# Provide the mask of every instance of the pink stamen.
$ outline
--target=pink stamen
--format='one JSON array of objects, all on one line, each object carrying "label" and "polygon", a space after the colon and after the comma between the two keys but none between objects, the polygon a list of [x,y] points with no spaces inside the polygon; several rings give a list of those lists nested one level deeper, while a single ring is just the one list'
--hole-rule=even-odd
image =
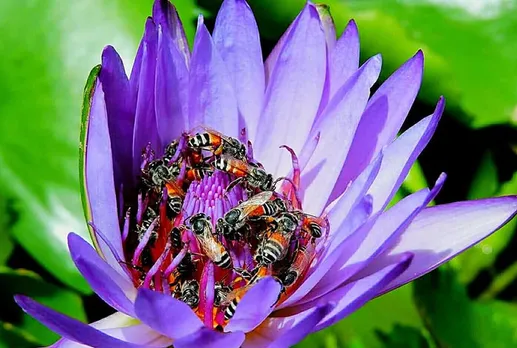
[{"label": "pink stamen", "polygon": [[140,257],[145,247],[148,243],[152,233],[158,221],[158,217],[156,217],[150,225],[148,229],[146,231],[143,237],[140,241],[135,250],[134,255],[132,259],[132,263],[133,265],[137,265]]},{"label": "pink stamen", "polygon": [[124,223],[122,237],[122,241],[125,245],[125,243],[129,234],[130,222],[131,207],[129,207],[126,212],[124,220]]},{"label": "pink stamen", "polygon": [[178,254],[174,258],[171,263],[170,263],[166,269],[163,274],[163,278],[166,279],[170,276],[182,261],[184,257],[185,257],[188,250],[188,244],[186,243]]},{"label": "pink stamen", "polygon": [[150,287],[150,284],[153,277],[156,274],[163,263],[170,250],[170,246],[167,246],[154,264],[148,272],[144,280],[143,287],[148,288]]},{"label": "pink stamen", "polygon": [[143,197],[142,193],[139,193],[137,199],[137,209],[136,220],[137,224],[140,224],[142,221],[144,210]]},{"label": "pink stamen", "polygon": [[214,266],[211,261],[208,261],[205,266],[202,273],[200,285],[201,292],[200,301],[200,308],[204,314],[204,325],[212,329],[213,325],[213,309],[215,294],[215,289]]}]

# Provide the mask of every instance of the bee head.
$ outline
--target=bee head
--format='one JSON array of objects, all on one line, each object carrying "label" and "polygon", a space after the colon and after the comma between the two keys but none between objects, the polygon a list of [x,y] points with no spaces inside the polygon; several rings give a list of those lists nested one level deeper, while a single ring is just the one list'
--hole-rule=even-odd
[{"label": "bee head", "polygon": [[282,216],[279,220],[284,230],[288,232],[292,232],[296,230],[299,221],[294,214],[290,213],[286,213],[282,215]]},{"label": "bee head", "polygon": [[203,213],[199,213],[189,218],[190,222],[192,231],[196,234],[202,234],[207,224],[209,224],[210,218],[210,217]]},{"label": "bee head", "polygon": [[292,285],[295,281],[297,276],[296,272],[292,271],[289,271],[280,279],[283,286],[287,286],[285,287]]}]

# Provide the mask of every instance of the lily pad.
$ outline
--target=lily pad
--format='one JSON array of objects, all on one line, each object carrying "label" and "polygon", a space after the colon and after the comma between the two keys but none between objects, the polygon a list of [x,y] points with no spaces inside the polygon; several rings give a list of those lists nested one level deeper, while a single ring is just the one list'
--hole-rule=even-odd
[{"label": "lily pad", "polygon": [[[4,47],[0,69],[0,92],[3,96],[0,111],[0,127],[3,131],[0,141],[0,190],[15,198],[19,209],[19,221],[12,227],[11,234],[33,257],[60,280],[68,285],[86,293],[90,291],[69,257],[65,239],[68,233],[74,231],[87,238],[88,234],[83,216],[79,191],[78,151],[81,97],[85,81],[91,68],[100,62],[100,55],[103,47],[109,43],[118,49],[129,71],[142,33],[145,19],[151,13],[152,1],[104,1],[100,0],[82,1],[49,0],[32,2],[4,1],[0,3],[0,45]],[[188,33],[192,36],[194,30],[193,21],[196,11],[192,0],[176,1]]]}]

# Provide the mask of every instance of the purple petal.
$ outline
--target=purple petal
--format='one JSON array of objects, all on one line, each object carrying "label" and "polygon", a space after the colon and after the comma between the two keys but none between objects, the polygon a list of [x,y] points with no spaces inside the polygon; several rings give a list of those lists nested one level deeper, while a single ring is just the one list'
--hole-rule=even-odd
[{"label": "purple petal", "polygon": [[132,154],[132,138],[134,123],[134,113],[131,108],[129,81],[126,75],[122,60],[118,54],[112,46],[107,46],[102,53],[102,66],[99,77],[105,95],[105,99],[110,137],[111,141],[114,170],[115,186],[117,191],[122,184],[124,188],[129,189],[132,185],[132,177],[126,174],[131,172]]},{"label": "purple petal", "polygon": [[[304,211],[318,216],[322,211],[335,184],[350,148],[355,131],[368,100],[370,89],[377,79],[381,68],[381,56],[375,56],[364,64],[337,93],[327,106],[310,132],[312,137],[320,132],[320,140],[312,156],[302,174],[302,187],[305,187]],[[307,175],[312,177],[311,173],[317,171],[319,167],[319,172],[314,179],[307,180]]]},{"label": "purple petal", "polygon": [[187,304],[174,298],[152,290],[140,288],[135,303],[135,310],[138,318],[143,322],[155,330],[168,337],[175,339],[194,334],[195,332],[204,327],[201,321]]},{"label": "purple petal", "polygon": [[93,347],[111,347],[115,348],[148,347],[143,345],[135,344],[121,340],[111,336],[75,319],[66,316],[38,303],[31,299],[18,294],[15,298],[16,303],[27,313],[39,321],[52,330],[65,338]]},{"label": "purple petal", "polygon": [[159,156],[163,150],[159,139],[155,113],[155,78],[157,50],[157,29],[152,19],[147,19],[144,36],[141,44],[142,54],[142,60],[138,85],[136,91],[136,108],[135,125],[133,137],[133,172],[135,176],[139,173],[141,162],[141,154],[146,145],[150,142],[153,148]]},{"label": "purple petal", "polygon": [[245,334],[241,332],[222,333],[205,327],[193,334],[174,341],[174,348],[190,348],[194,347],[201,348],[218,348],[222,347],[229,348],[237,348],[241,347],[245,339]]},{"label": "purple petal", "polygon": [[265,277],[256,284],[252,286],[244,296],[237,306],[235,314],[224,329],[227,332],[236,332],[234,331],[250,332],[263,322],[273,310],[274,305],[277,301],[281,290],[281,286],[279,282],[272,277]]},{"label": "purple petal", "polygon": [[[88,201],[88,208],[93,222],[115,248],[118,255],[123,255],[120,228],[118,220],[117,205],[114,183],[110,135],[109,134],[105,100],[102,85],[98,80],[92,99],[86,138],[85,165],[85,184]],[[120,266],[106,243],[92,231],[92,239],[105,259],[112,267],[120,269]]]},{"label": "purple petal", "polygon": [[244,118],[249,138],[254,141],[263,104],[265,85],[264,69],[258,28],[251,10],[247,3],[243,0],[225,0],[222,5],[217,16],[213,36],[215,46],[226,64],[227,69],[234,88],[240,113]]},{"label": "purple petal", "polygon": [[174,44],[171,36],[164,33],[165,28],[158,26],[158,54],[156,66],[155,98],[156,120],[158,130],[162,144],[168,144],[174,139],[180,136],[182,132],[188,129],[188,97],[189,73],[185,62],[185,58]]},{"label": "purple petal", "polygon": [[332,98],[341,86],[351,77],[353,73],[357,71],[359,64],[359,36],[357,27],[355,21],[351,20],[346,27],[343,33],[337,42],[333,51],[331,51],[330,68],[330,97]]},{"label": "purple petal", "polygon": [[434,269],[459,253],[477,243],[501,227],[514,217],[517,212],[517,196],[495,198],[451,203],[427,208],[420,212],[402,235],[396,245],[390,250],[388,254],[379,261],[380,265],[394,255],[409,251],[415,254],[415,258],[409,269],[388,286],[383,292],[396,288]]},{"label": "purple petal", "polygon": [[216,47],[206,27],[203,22],[203,18],[200,16],[198,22],[198,26],[193,49],[190,76],[189,99],[190,127],[201,125],[208,126],[229,136],[237,137],[239,133],[239,123],[237,105],[234,89],[227,68]]},{"label": "purple petal", "polygon": [[74,262],[81,273],[86,279],[96,294],[100,296],[104,301],[115,309],[134,317],[134,311],[133,304],[128,296],[133,300],[136,295],[136,290],[131,282],[128,278],[121,275],[105,262],[88,243],[79,236],[71,232],[68,236],[68,243],[71,255]]},{"label": "purple petal", "polygon": [[368,192],[374,197],[374,212],[384,209],[399,188],[417,158],[431,138],[435,131],[444,108],[444,99],[441,98],[436,107],[435,111],[432,115],[425,118],[405,132],[390,145],[386,149],[383,154],[383,159],[379,173]]},{"label": "purple petal", "polygon": [[320,17],[322,27],[324,31],[326,40],[327,50],[329,53],[333,51],[336,43],[336,31],[333,19],[331,15],[329,6],[325,4],[314,4],[317,10]]},{"label": "purple petal", "polygon": [[337,322],[353,312],[362,306],[376,295],[378,291],[386,286],[398,276],[407,269],[411,262],[413,256],[408,253],[399,256],[397,260],[370,276],[357,280],[356,282],[347,284],[342,287],[337,289],[318,301],[319,303],[332,301],[336,303],[335,307],[326,317],[322,322],[316,326],[313,332],[321,330]]},{"label": "purple petal", "polygon": [[189,66],[190,54],[188,43],[184,29],[175,6],[168,0],[155,0],[152,13],[153,19],[157,26],[161,26],[174,45],[182,57],[185,66]]},{"label": "purple petal", "polygon": [[325,37],[316,8],[310,2],[305,7],[294,23],[279,56],[266,91],[265,107],[260,122],[267,126],[258,135],[254,149],[258,160],[264,164],[265,168],[275,176],[280,176],[289,172],[291,163],[287,152],[279,150],[279,146],[287,144],[298,154],[307,139],[318,109],[322,95],[326,69],[326,49]]},{"label": "purple petal", "polygon": [[324,254],[313,262],[313,268],[309,272],[306,278],[301,285],[279,308],[286,308],[296,303],[306,296],[311,290],[315,288],[322,278],[324,278],[339,259],[347,258],[351,256],[356,247],[358,247],[364,238],[361,238],[362,233],[358,229],[370,217],[372,203],[370,197],[366,197],[363,202],[355,206],[350,215],[339,229],[338,236],[344,236],[341,243],[336,242],[327,247]]},{"label": "purple petal", "polygon": [[319,322],[333,310],[335,304],[323,304],[325,305],[320,305],[310,311],[310,313],[300,322],[293,326],[274,341],[268,348],[277,348],[290,347],[296,344],[302,340],[311,333]]},{"label": "purple petal", "polygon": [[337,185],[332,195],[331,200],[343,192],[345,183],[355,178],[379,152],[383,147],[391,142],[395,137],[407,115],[420,86],[423,67],[423,55],[420,50],[416,55],[409,60],[384,82],[372,97],[358,127],[349,155],[340,175]]}]

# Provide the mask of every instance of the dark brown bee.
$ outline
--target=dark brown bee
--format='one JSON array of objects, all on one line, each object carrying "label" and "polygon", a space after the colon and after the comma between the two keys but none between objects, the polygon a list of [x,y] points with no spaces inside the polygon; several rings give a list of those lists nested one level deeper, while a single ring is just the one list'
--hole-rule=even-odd
[{"label": "dark brown bee", "polygon": [[217,307],[221,305],[231,291],[233,290],[231,286],[224,285],[224,283],[220,282],[216,282],[215,285],[215,292],[214,305]]},{"label": "dark brown bee", "polygon": [[255,259],[259,264],[268,265],[281,260],[286,256],[291,238],[298,227],[300,222],[296,215],[289,212],[281,213],[280,218],[272,219],[273,223],[271,229],[266,233],[259,246],[255,254]]},{"label": "dark brown bee", "polygon": [[208,257],[216,265],[222,268],[230,268],[232,263],[228,252],[221,242],[216,239],[213,234],[213,227],[210,221],[210,217],[203,213],[199,213],[194,215],[188,219],[190,223],[190,228],[193,232],[201,247],[201,248]]},{"label": "dark brown bee", "polygon": [[192,308],[198,307],[199,301],[199,284],[197,280],[185,280],[180,286],[176,288],[177,297],[188,305]]},{"label": "dark brown bee", "polygon": [[215,156],[224,155],[228,155],[242,160],[246,159],[247,148],[241,142],[234,138],[225,136],[212,129],[204,128],[205,132],[197,133],[188,139],[188,146],[195,149],[199,149],[211,151]]},{"label": "dark brown bee", "polygon": [[278,277],[284,287],[288,287],[295,283],[308,269],[313,259],[315,251],[315,243],[311,242],[306,243],[308,244],[303,245],[296,249],[293,260],[290,266],[283,272]]},{"label": "dark brown bee", "polygon": [[275,182],[271,174],[266,173],[263,169],[256,165],[251,163],[248,163],[242,160],[227,156],[222,156],[213,162],[215,168],[233,175],[237,177],[238,179],[231,183],[227,189],[228,192],[232,186],[234,186],[242,181],[245,181],[246,185],[253,189],[259,189],[263,191],[273,191],[275,187]]},{"label": "dark brown bee", "polygon": [[237,231],[245,226],[248,220],[253,219],[258,219],[265,216],[272,216],[282,212],[287,211],[287,207],[285,203],[282,199],[278,198],[271,200],[274,194],[273,191],[264,191],[253,196],[245,202],[243,202],[236,207],[228,211],[223,217],[218,220],[216,229],[218,233],[222,233],[227,238],[234,240],[238,238],[236,234]]}]

